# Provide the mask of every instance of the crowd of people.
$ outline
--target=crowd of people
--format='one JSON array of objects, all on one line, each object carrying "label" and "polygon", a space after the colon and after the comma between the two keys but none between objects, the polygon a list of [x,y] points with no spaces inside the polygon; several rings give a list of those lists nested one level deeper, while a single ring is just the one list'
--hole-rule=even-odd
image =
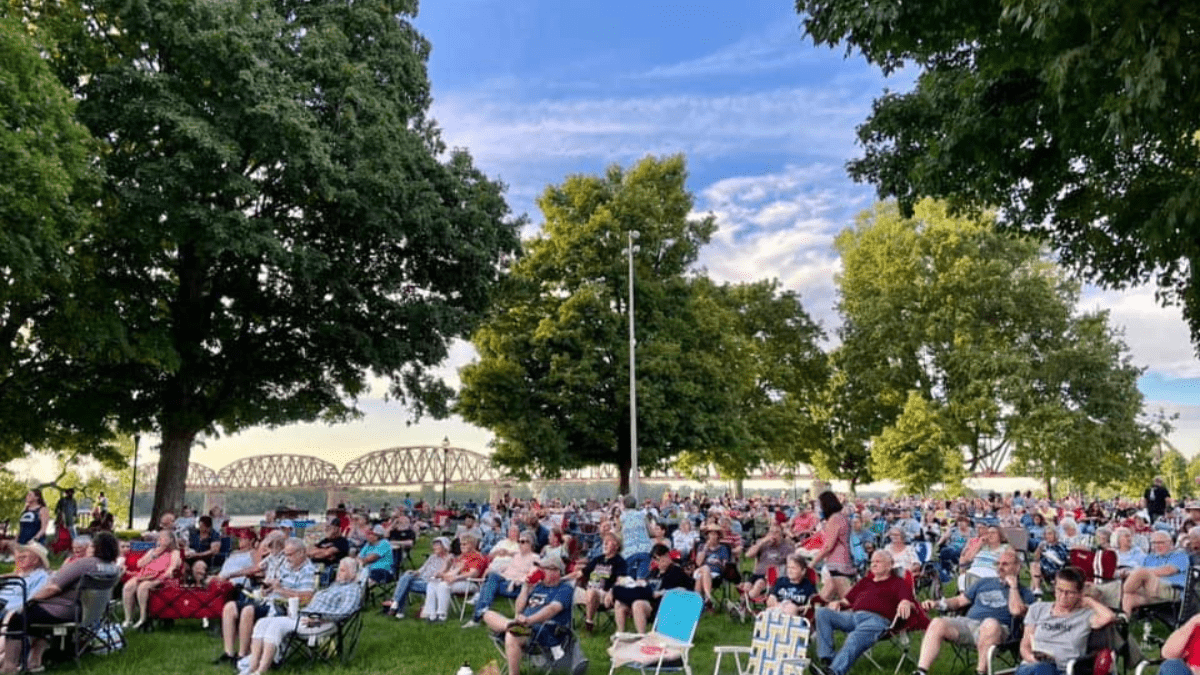
[{"label": "crowd of people", "polygon": [[[698,592],[711,612],[731,607],[808,616],[815,627],[814,670],[823,675],[845,675],[869,647],[898,625],[924,632],[916,667],[925,675],[947,642],[978,648],[977,670],[985,673],[987,648],[1010,641],[1023,624],[1020,675],[1051,675],[1081,653],[1089,633],[1149,604],[1178,601],[1184,590],[1187,570],[1200,552],[1200,503],[1159,503],[1160,490],[1151,489],[1142,500],[1035,499],[1028,492],[969,499],[854,499],[823,490],[812,500],[781,497],[716,498],[667,492],[659,499],[570,502],[511,499],[446,509],[406,503],[371,513],[364,509],[336,509],[306,540],[289,519],[274,519],[260,528],[232,528],[219,512],[184,520],[167,512],[146,536],[153,544],[136,558],[108,533],[78,535],[62,568],[52,572],[42,543],[47,515],[39,494],[28,494],[13,573],[26,580],[29,602],[0,593],[4,622],[15,616],[52,622],[64,612],[63,600],[85,572],[110,565],[123,572],[124,621],[131,629],[148,620],[148,598],[169,578],[200,586],[223,584],[234,588],[221,613],[221,650],[215,662],[232,664],[241,674],[268,672],[290,632],[316,630],[361,608],[366,587],[388,588],[382,611],[399,619],[448,622],[455,596],[471,610],[462,627],[484,626],[498,636],[514,673],[528,641],[550,648],[564,640],[577,606],[586,631],[596,631],[600,615],[609,614],[616,631],[648,631],[663,594],[677,587]],[[1190,662],[1194,619],[1168,640],[1162,654],[1181,660],[1165,667],[1200,669]],[[921,589],[917,580],[932,577],[957,586],[957,595],[942,598]],[[9,642],[0,672],[15,672],[21,662],[20,645]],[[423,561],[412,561],[413,544],[427,534],[431,551]],[[24,657],[30,670],[41,666],[39,641]],[[1083,570],[1074,565],[1083,555],[1096,566]],[[496,601],[511,599],[512,611],[501,611]],[[222,535],[236,542],[223,551]]]}]

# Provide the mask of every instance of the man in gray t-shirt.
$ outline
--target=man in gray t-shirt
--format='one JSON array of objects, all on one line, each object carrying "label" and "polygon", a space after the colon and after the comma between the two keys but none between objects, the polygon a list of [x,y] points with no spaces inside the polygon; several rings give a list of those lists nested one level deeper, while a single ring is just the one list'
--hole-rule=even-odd
[{"label": "man in gray t-shirt", "polygon": [[1068,661],[1085,654],[1090,632],[1106,625],[1114,619],[1114,613],[1098,601],[1082,596],[1083,572],[1077,568],[1068,566],[1061,569],[1056,576],[1054,586],[1055,598],[1053,602],[1039,602],[1032,605],[1026,615],[1024,634],[1020,648],[1022,662],[1016,671],[1017,675],[1055,675],[1065,669]]}]

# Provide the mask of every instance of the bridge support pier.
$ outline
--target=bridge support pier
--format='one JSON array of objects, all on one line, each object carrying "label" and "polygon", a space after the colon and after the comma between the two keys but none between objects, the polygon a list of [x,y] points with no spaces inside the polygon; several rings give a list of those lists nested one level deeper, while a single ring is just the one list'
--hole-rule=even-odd
[{"label": "bridge support pier", "polygon": [[224,512],[226,503],[226,495],[224,491],[206,491],[204,494],[203,510],[199,515],[207,514],[215,507],[220,507]]},{"label": "bridge support pier", "polygon": [[326,490],[326,512],[337,508],[338,504],[345,504],[347,500],[349,492],[344,486],[339,486],[330,488]]}]

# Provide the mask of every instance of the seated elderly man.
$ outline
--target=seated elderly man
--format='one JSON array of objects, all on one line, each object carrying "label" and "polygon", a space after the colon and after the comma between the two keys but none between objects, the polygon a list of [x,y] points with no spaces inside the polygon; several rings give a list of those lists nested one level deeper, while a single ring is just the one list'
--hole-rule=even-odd
[{"label": "seated elderly man", "polygon": [[1137,607],[1159,601],[1172,601],[1176,599],[1184,585],[1189,562],[1187,554],[1183,551],[1174,549],[1170,535],[1161,531],[1153,531],[1150,536],[1151,551],[1144,557],[1142,566],[1130,572],[1121,588],[1121,609],[1129,617]]},{"label": "seated elderly man", "polygon": [[573,584],[561,578],[566,566],[561,557],[551,554],[539,559],[537,564],[544,574],[542,580],[533,585],[527,584],[515,603],[516,617],[511,619],[491,609],[483,615],[483,621],[495,634],[503,634],[509,673],[519,673],[521,657],[524,646],[531,639],[544,648],[550,648],[560,644],[565,630],[570,626],[573,596]]},{"label": "seated elderly man", "polygon": [[[897,617],[906,621],[917,608],[911,584],[893,573],[894,562],[892,556],[882,549],[872,554],[868,573],[851,588],[844,599],[834,601],[816,610],[815,620],[818,643],[818,660],[811,665],[819,675],[846,675],[856,660],[879,639]],[[847,635],[840,651],[834,652],[834,630],[845,631]]]},{"label": "seated elderly man", "polygon": [[281,564],[268,566],[268,572],[260,590],[261,597],[242,596],[238,601],[227,602],[223,610],[222,629],[224,650],[214,663],[231,662],[235,663],[249,652],[254,624],[259,619],[280,613],[280,604],[293,597],[299,598],[302,603],[311,599],[314,591],[316,570],[307,557],[303,541],[297,538],[289,538],[284,541]]},{"label": "seated elderly man", "polygon": [[1023,615],[1027,608],[1035,599],[1033,593],[1019,583],[1020,565],[1016,552],[1011,549],[1001,553],[996,563],[997,576],[982,579],[965,592],[951,598],[938,601],[929,600],[922,604],[927,610],[936,608],[942,611],[967,609],[965,617],[941,617],[933,619],[923,638],[918,664],[918,675],[926,675],[939,654],[942,642],[947,640],[968,646],[973,645],[978,649],[976,673],[987,673],[988,649],[1008,639],[1014,617]]},{"label": "seated elderly man", "polygon": [[287,636],[296,630],[302,635],[323,632],[330,624],[350,615],[362,605],[362,589],[357,580],[360,567],[358,559],[347,557],[339,562],[334,583],[327,588],[316,592],[309,603],[301,611],[302,618],[290,616],[271,616],[260,619],[254,625],[250,653],[237,662],[240,675],[257,675],[270,669],[277,651]]}]

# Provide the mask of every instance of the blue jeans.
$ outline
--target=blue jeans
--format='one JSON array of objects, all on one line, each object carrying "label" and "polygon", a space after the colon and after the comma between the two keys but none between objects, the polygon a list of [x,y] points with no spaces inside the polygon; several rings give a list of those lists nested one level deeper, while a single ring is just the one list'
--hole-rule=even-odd
[{"label": "blue jeans", "polygon": [[1054,662],[1050,661],[1038,662],[1033,663],[1023,662],[1019,664],[1015,672],[1018,675],[1058,675],[1060,672]]},{"label": "blue jeans", "polygon": [[1159,675],[1192,675],[1192,671],[1184,660],[1180,659],[1168,659],[1161,664],[1158,671]]},{"label": "blue jeans", "polygon": [[646,579],[649,575],[649,569],[651,558],[649,553],[640,553],[631,555],[626,559],[627,571],[628,575],[636,579]]},{"label": "blue jeans", "polygon": [[485,611],[489,609],[496,596],[515,598],[519,595],[520,585],[516,585],[510,592],[507,579],[494,572],[487,575],[476,599],[473,619],[478,622]]},{"label": "blue jeans", "polygon": [[407,604],[407,597],[410,592],[425,593],[427,589],[427,585],[426,581],[410,571],[403,574],[397,582],[394,592],[392,609],[398,613],[403,612]]},{"label": "blue jeans", "polygon": [[[837,675],[845,675],[859,657],[869,649],[890,626],[890,621],[880,615],[866,611],[846,612],[836,611],[822,607],[817,609],[815,619],[818,642],[818,657],[822,659],[832,658],[830,669]],[[834,630],[848,633],[840,651],[834,654]]]}]

